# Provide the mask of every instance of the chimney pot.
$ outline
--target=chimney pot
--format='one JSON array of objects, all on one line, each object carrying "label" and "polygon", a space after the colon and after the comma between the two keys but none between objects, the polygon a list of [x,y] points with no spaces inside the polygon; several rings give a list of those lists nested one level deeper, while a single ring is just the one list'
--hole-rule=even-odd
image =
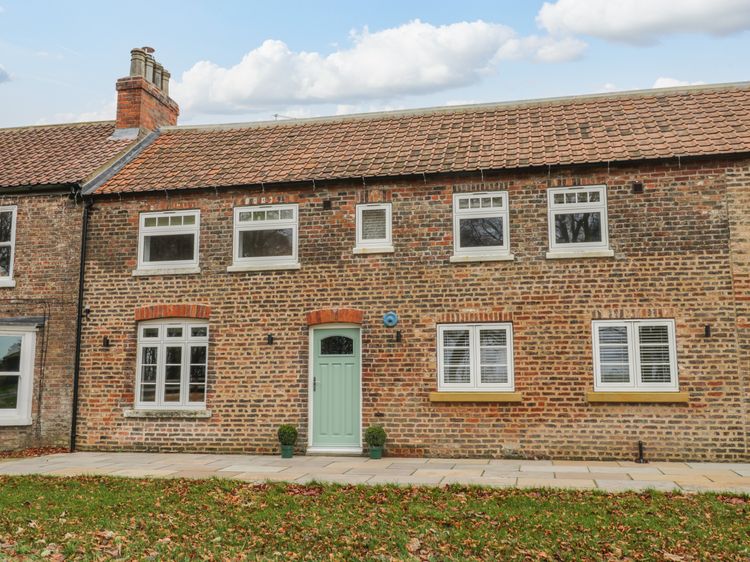
[{"label": "chimney pot", "polygon": [[162,69],[162,81],[161,88],[164,94],[167,96],[169,95],[169,85],[171,74],[166,69]]},{"label": "chimney pot", "polygon": [[153,82],[158,89],[162,89],[163,66],[157,62],[155,62],[154,67],[154,73]]},{"label": "chimney pot", "polygon": [[154,80],[154,57],[147,53],[145,63],[145,80],[153,84]]},{"label": "chimney pot", "polygon": [[131,49],[131,55],[130,76],[132,77],[145,75],[145,69],[146,53],[141,49]]},{"label": "chimney pot", "polygon": [[150,55],[152,55],[155,51],[155,49],[151,47],[147,46],[142,47],[142,49],[144,52]]}]

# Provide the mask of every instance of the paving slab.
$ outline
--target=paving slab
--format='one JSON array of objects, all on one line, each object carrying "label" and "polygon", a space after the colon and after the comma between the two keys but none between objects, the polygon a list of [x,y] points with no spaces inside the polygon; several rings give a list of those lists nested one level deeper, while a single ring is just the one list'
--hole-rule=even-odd
[{"label": "paving slab", "polygon": [[499,487],[511,487],[515,486],[517,479],[513,478],[487,477],[458,477],[449,475],[443,478],[440,484],[442,486],[454,484],[465,485],[473,485]]},{"label": "paving slab", "polygon": [[563,488],[586,489],[595,489],[596,485],[594,479],[562,479],[540,478],[526,478],[522,477],[517,479],[517,487],[522,488],[535,488],[542,487]]},{"label": "paving slab", "polygon": [[678,485],[672,481],[642,480],[612,480],[603,479],[595,481],[598,488],[604,491],[614,492],[631,491],[643,491],[651,489],[661,491],[671,491],[681,489]]}]

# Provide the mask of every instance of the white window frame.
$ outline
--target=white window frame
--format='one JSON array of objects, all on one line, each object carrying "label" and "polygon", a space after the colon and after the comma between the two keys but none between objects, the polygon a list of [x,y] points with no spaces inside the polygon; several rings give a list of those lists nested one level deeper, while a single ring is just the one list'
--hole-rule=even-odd
[{"label": "white window frame", "polygon": [[[233,258],[233,265],[228,268],[229,271],[238,271],[272,269],[294,269],[299,268],[298,248],[299,222],[299,204],[278,204],[274,205],[267,205],[234,207]],[[283,229],[291,228],[293,232],[292,238],[293,242],[292,255],[288,256],[256,257],[239,257],[240,243],[240,234],[246,231]],[[240,213],[261,210],[268,211],[289,209],[293,210],[293,219],[266,220],[257,222],[240,222]]]},{"label": "white window frame", "polygon": [[6,242],[0,242],[0,246],[5,246],[10,247],[10,253],[9,270],[7,276],[0,276],[0,287],[15,287],[14,274],[15,252],[16,233],[17,213],[17,206],[0,206],[0,212],[12,212],[12,220],[10,237],[10,241]]},{"label": "white window frame", "polygon": [[[568,257],[568,254],[613,255],[609,248],[607,190],[606,185],[592,185],[588,186],[553,188],[547,189],[548,209],[548,230],[549,250],[548,257]],[[587,213],[585,212],[599,212],[601,216],[601,228],[602,238],[600,242],[556,243],[555,216],[562,214]],[[595,192],[599,194],[599,202],[554,203],[555,194],[574,194]]]},{"label": "white window frame", "polygon": [[[372,204],[360,204],[356,206],[356,244],[354,252],[359,253],[394,252],[392,237],[392,203],[374,203]],[[367,240],[363,238],[363,224],[362,215],[365,210],[379,210],[381,209],[385,210],[386,232],[385,238],[381,239],[371,239]]]},{"label": "white window frame", "polygon": [[[490,192],[453,193],[453,229],[454,251],[451,261],[474,261],[512,259],[512,255],[510,251],[509,228],[509,216],[508,195],[507,191],[494,191]],[[503,245],[472,248],[462,248],[460,244],[460,220],[471,218],[490,218],[499,216],[502,220],[503,226]],[[460,209],[460,200],[478,198],[484,198],[500,197],[502,201],[502,208],[492,207]]]},{"label": "white window frame", "polygon": [[[206,406],[206,398],[208,390],[208,361],[210,329],[207,322],[188,319],[182,320],[161,319],[139,322],[137,326],[137,355],[134,400],[135,410],[204,410]],[[193,402],[189,401],[190,371],[190,345],[206,345],[206,387],[203,401]],[[166,347],[182,347],[182,356],[180,388],[180,402],[164,402],[165,380],[165,361]],[[143,351],[144,347],[158,347],[156,386],[156,402],[144,402],[140,401]],[[167,328],[179,327],[183,328],[182,337],[167,337]],[[154,338],[145,337],[143,333],[145,328],[159,328],[159,336]],[[206,328],[206,337],[191,337],[190,328]]]},{"label": "white window frame", "polygon": [[[187,268],[193,270],[197,268],[199,264],[200,232],[200,210],[173,210],[175,211],[145,212],[139,215],[138,270],[166,270]],[[144,246],[146,236],[173,235],[181,234],[193,234],[195,238],[193,259],[187,260],[180,260],[153,262],[144,262]],[[145,222],[148,218],[169,216],[190,215],[195,216],[195,223],[191,225],[146,227]]]},{"label": "white window frame", "polygon": [[31,409],[32,405],[36,336],[37,326],[0,327],[0,335],[7,336],[20,336],[22,340],[21,346],[20,367],[18,373],[6,373],[12,376],[19,376],[17,407],[13,409],[0,409],[0,426],[26,426],[31,425],[32,421]]},{"label": "white window frame", "polygon": [[[679,378],[676,351],[675,320],[665,319],[630,319],[628,320],[600,320],[592,321],[592,333],[594,372],[594,391],[603,392],[679,392]],[[667,326],[669,341],[670,369],[672,377],[671,383],[647,383],[641,381],[641,377],[638,329],[639,326]],[[601,381],[600,344],[598,332],[599,327],[613,326],[626,327],[627,331],[630,380],[630,383],[606,383]]]},{"label": "white window frame", "polygon": [[[437,337],[438,391],[451,392],[490,392],[501,391],[514,392],[514,363],[513,340],[513,328],[512,323],[473,323],[469,324],[438,324]],[[504,329],[506,333],[508,352],[508,382],[504,384],[487,384],[481,382],[479,332],[488,329]],[[459,329],[469,330],[470,336],[470,366],[471,380],[469,384],[457,383],[445,383],[443,374],[444,364],[444,344],[443,333],[448,330],[457,330]]]}]

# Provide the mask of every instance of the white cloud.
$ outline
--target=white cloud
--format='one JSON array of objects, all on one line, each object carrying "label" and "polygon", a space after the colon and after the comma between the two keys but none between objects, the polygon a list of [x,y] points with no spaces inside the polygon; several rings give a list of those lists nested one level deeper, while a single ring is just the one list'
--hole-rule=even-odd
[{"label": "white cloud", "polygon": [[5,68],[1,65],[0,66],[0,84],[7,82],[11,80],[11,76],[10,75]]},{"label": "white cloud", "polygon": [[542,37],[534,35],[526,37],[510,39],[501,46],[496,56],[496,60],[509,60],[528,59],[536,62],[551,63],[562,62],[577,59],[582,55],[586,47],[585,43],[578,39],[570,37],[563,37],[559,38],[548,36]]},{"label": "white cloud", "polygon": [[602,88],[599,88],[598,93],[605,93],[616,92],[622,90],[616,84],[609,82],[607,82],[600,87]]},{"label": "white cloud", "polygon": [[70,112],[57,113],[48,118],[42,118],[37,121],[36,125],[42,125],[54,123],[88,122],[97,121],[114,120],[116,113],[116,98],[108,102],[101,102],[100,107],[92,110],[78,113]]},{"label": "white cloud", "polygon": [[404,95],[433,93],[478,82],[484,74],[494,71],[499,62],[510,59],[526,59],[539,62],[559,62],[579,57],[586,45],[577,39],[544,37],[518,37],[514,30],[504,25],[477,21],[438,26],[415,20],[403,25],[371,33],[367,28],[350,34],[352,45],[327,54],[292,50],[281,40],[268,40],[246,54],[238,64],[225,68],[209,61],[200,61],[184,73],[171,90],[185,112],[228,113],[246,113],[270,106],[330,103],[337,104],[360,104],[366,100],[387,100]]},{"label": "white cloud", "polygon": [[725,35],[750,29],[750,2],[746,0],[558,0],[553,3],[545,2],[537,16],[538,25],[554,35],[588,35],[610,40],[638,44],[648,44],[656,42],[661,36],[677,33],[695,33],[715,35]]},{"label": "white cloud", "polygon": [[693,82],[680,80],[674,78],[666,77],[659,77],[653,84],[652,88],[666,88],[686,86],[697,85],[701,85],[706,82],[698,81]]}]

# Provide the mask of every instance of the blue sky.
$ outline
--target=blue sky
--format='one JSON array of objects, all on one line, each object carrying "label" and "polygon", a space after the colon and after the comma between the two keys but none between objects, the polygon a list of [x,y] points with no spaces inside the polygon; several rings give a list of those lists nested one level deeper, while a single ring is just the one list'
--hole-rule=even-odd
[{"label": "blue sky", "polygon": [[114,82],[128,73],[130,48],[146,45],[156,48],[156,58],[172,72],[172,94],[182,107],[181,124],[267,120],[275,115],[310,116],[464,103],[476,103],[647,88],[655,86],[740,81],[750,79],[750,0],[603,0],[493,1],[463,0],[459,2],[387,1],[370,2],[320,1],[233,2],[161,1],[138,3],[79,1],[0,0],[0,127],[109,118],[114,116]]}]

